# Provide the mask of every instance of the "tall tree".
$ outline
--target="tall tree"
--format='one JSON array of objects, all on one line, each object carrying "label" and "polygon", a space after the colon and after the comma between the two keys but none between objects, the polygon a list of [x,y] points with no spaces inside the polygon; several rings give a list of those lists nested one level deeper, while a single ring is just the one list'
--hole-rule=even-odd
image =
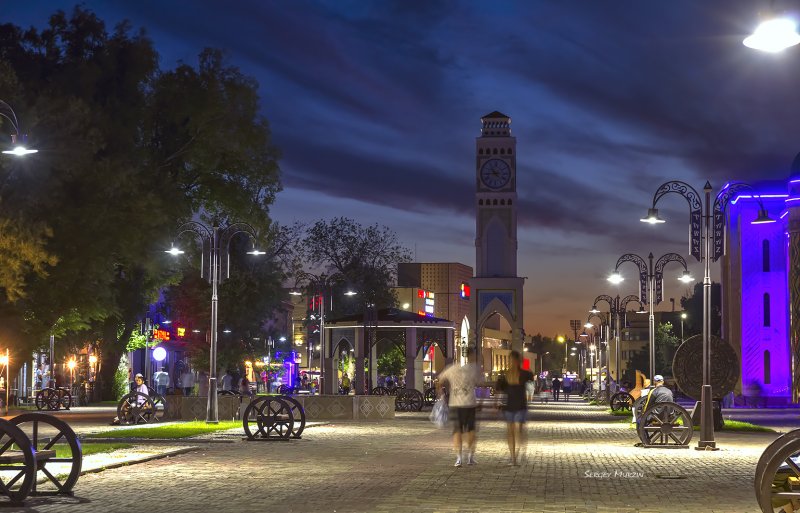
[{"label": "tall tree", "polygon": [[47,334],[76,311],[78,320],[66,336],[98,343],[104,360],[98,384],[110,398],[117,361],[147,305],[156,299],[158,290],[173,279],[162,250],[179,224],[194,217],[246,220],[264,234],[270,229],[268,207],[280,189],[276,150],[271,142],[267,121],[260,115],[256,82],[225,62],[219,50],[202,50],[196,66],[184,63],[171,70],[160,70],[156,50],[143,31],[133,32],[129,23],[121,22],[109,33],[104,22],[84,7],[76,7],[69,16],[60,10],[50,17],[47,28],[23,30],[11,24],[0,25],[0,70],[10,73],[0,81],[0,96],[24,114],[25,124],[40,152],[29,160],[23,173],[0,160],[8,193],[1,196],[2,217],[12,218],[31,241],[44,241],[42,253],[29,262],[25,283],[0,304],[0,316],[10,319],[20,335],[15,345],[22,355],[46,342]]},{"label": "tall tree", "polygon": [[[686,339],[690,336],[702,333],[703,319],[703,283],[696,283],[691,296],[681,298],[681,305],[683,310],[687,312],[687,318],[684,322],[684,333]],[[711,335],[721,336],[721,287],[719,283],[712,282],[711,287]]]}]

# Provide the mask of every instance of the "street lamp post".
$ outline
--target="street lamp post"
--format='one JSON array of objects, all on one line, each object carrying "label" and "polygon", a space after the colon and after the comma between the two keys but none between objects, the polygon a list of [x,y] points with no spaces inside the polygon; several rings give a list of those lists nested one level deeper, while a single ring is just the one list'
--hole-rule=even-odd
[{"label": "street lamp post", "polygon": [[[597,376],[597,391],[601,389],[600,383],[601,377],[600,369],[602,365],[602,344],[603,325],[607,325],[607,319],[601,314],[590,313],[584,326],[584,328],[592,330],[591,335],[591,346],[596,348],[592,350],[597,352],[595,361],[597,364],[598,371]],[[593,324],[590,322],[592,318],[596,318],[600,320],[600,340],[595,340],[596,336],[596,331]],[[594,362],[592,365],[592,370],[594,367]],[[592,376],[594,376],[593,371],[592,372]]]},{"label": "street lamp post", "polygon": [[685,340],[684,335],[684,322],[688,315],[684,312],[682,312],[680,316],[681,328],[681,341],[682,345]]},{"label": "street lamp post", "polygon": [[[210,364],[206,423],[218,423],[217,370],[218,317],[218,284],[224,279],[228,278],[230,273],[230,266],[229,249],[232,238],[238,234],[245,233],[255,244],[256,236],[255,228],[246,223],[233,223],[221,229],[215,221],[211,227],[196,221],[189,221],[178,228],[177,238],[187,233],[193,234],[199,238],[201,243],[201,278],[205,272],[205,251],[208,250],[208,277],[212,287],[210,345]],[[174,256],[185,253],[173,244],[171,249],[165,251]],[[265,253],[254,248],[246,253],[256,256],[262,255]],[[222,277],[223,255],[225,259],[225,273]],[[220,252],[221,245],[225,247],[225,253]]]},{"label": "street lamp post", "polygon": [[0,100],[0,116],[8,120],[12,125],[14,132],[11,136],[12,144],[13,148],[10,150],[3,150],[2,154],[10,154],[19,157],[38,152],[38,150],[25,147],[27,135],[20,132],[20,124],[15,113],[9,104],[2,100]]},{"label": "street lamp post", "polygon": [[[626,314],[628,303],[634,301],[639,302],[639,297],[635,295],[629,295],[621,299],[619,295],[612,297],[609,295],[598,295],[594,301],[590,313],[596,314],[600,312],[597,308],[597,303],[604,300],[609,306],[609,313],[611,318],[611,322],[614,326],[616,383],[615,392],[621,381],[621,349],[620,345],[621,335],[621,317]],[[607,361],[611,359],[607,357]]]},{"label": "street lamp post", "polygon": [[649,254],[647,263],[640,255],[629,253],[622,255],[617,261],[614,271],[608,279],[613,283],[620,283],[623,279],[619,272],[619,268],[623,262],[633,262],[639,267],[640,275],[640,300],[648,302],[649,310],[649,375],[651,383],[655,374],[655,334],[654,307],[663,299],[663,275],[664,267],[670,262],[674,261],[680,263],[684,269],[683,275],[679,278],[682,282],[687,283],[693,280],[683,257],[675,253],[668,253],[660,257],[654,265],[653,261],[654,257],[652,253]]},{"label": "street lamp post", "polygon": [[[710,380],[711,352],[710,346],[711,326],[711,292],[710,261],[715,261],[724,254],[724,232],[725,210],[730,200],[743,189],[755,190],[751,185],[741,182],[728,182],[716,196],[713,203],[713,218],[711,196],[712,188],[709,181],[705,182],[703,197],[690,185],[682,181],[668,181],[659,186],[654,194],[652,206],[648,211],[648,215],[640,221],[652,224],[661,224],[666,222],[658,216],[657,202],[665,195],[671,193],[679,194],[687,200],[690,210],[690,253],[698,261],[702,261],[704,269],[703,290],[703,351],[702,355],[703,381],[700,405],[701,433],[697,449],[716,449],[716,444],[714,439],[713,422],[712,388]],[[759,206],[759,214],[752,224],[760,224],[774,222],[769,216],[760,198],[756,196]]]}]

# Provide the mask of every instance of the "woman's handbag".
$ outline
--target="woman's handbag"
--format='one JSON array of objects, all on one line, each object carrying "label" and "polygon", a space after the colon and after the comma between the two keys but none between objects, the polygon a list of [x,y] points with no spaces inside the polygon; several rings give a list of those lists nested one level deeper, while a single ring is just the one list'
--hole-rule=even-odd
[{"label": "woman's handbag", "polygon": [[440,429],[447,426],[449,414],[449,408],[444,397],[440,397],[435,401],[429,418],[434,425]]}]

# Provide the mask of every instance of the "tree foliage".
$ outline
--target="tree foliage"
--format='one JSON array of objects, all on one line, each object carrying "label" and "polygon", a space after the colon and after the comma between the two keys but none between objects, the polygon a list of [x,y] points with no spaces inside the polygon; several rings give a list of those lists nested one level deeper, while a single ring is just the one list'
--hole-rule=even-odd
[{"label": "tree foliage", "polygon": [[[702,333],[703,319],[703,283],[696,283],[691,296],[681,298],[681,305],[683,309],[687,313],[687,317],[684,323],[684,334],[685,338]],[[711,283],[711,335],[721,336],[721,324],[722,320],[721,307],[721,287],[719,283]]]},{"label": "tree foliage", "polygon": [[[39,152],[22,163],[0,158],[0,222],[15,225],[1,230],[7,240],[0,240],[0,286],[5,290],[0,312],[19,356],[46,343],[47,335],[61,324],[64,341],[94,341],[105,358],[99,384],[110,397],[116,363],[149,304],[157,299],[159,289],[177,278],[162,252],[179,224],[191,218],[247,221],[262,235],[270,231],[269,206],[280,189],[277,149],[272,145],[267,121],[260,115],[256,81],[227,64],[220,50],[201,50],[196,64],[181,63],[173,69],[160,69],[157,50],[143,31],[135,31],[124,21],[109,31],[103,21],[82,6],[69,13],[55,12],[44,29],[22,29],[10,24],[0,25],[0,97],[13,106]],[[27,249],[12,256],[5,248],[14,246]],[[66,319],[75,321],[64,331]]]}]

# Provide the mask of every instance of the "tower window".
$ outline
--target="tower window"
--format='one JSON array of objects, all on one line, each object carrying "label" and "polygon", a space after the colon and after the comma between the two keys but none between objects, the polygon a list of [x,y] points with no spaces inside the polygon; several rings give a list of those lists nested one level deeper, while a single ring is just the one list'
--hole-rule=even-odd
[{"label": "tower window", "polygon": [[762,241],[762,266],[763,272],[770,272],[770,264],[769,259],[770,261],[769,241],[766,239]]},{"label": "tower window", "polygon": [[765,293],[763,297],[763,324],[766,328],[770,326],[770,298],[768,293]]},{"label": "tower window", "polygon": [[483,199],[479,199],[479,200],[478,204],[481,205],[483,205]]},{"label": "tower window", "polygon": [[771,384],[771,369],[770,352],[767,350],[765,350],[763,356],[763,384]]},{"label": "tower window", "polygon": [[478,153],[480,154],[478,155],[483,155],[484,152],[482,148],[480,149],[479,149]]}]

